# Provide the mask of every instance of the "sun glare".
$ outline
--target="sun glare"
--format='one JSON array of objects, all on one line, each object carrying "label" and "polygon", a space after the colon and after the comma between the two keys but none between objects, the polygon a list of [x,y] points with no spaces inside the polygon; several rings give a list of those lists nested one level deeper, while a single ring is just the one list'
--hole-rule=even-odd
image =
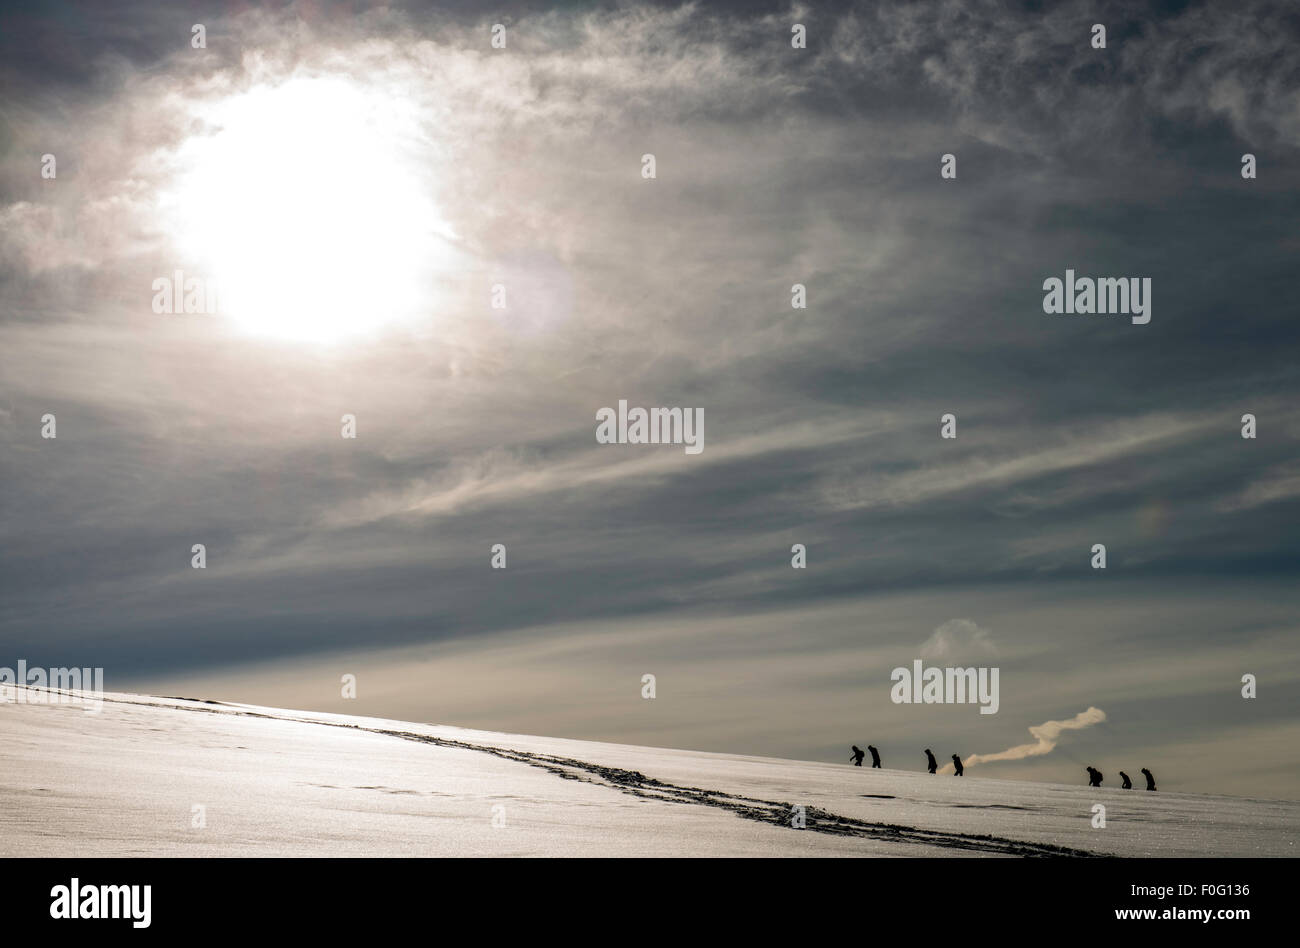
[{"label": "sun glare", "polygon": [[244,331],[284,339],[331,343],[394,323],[431,318],[433,270],[451,235],[441,220],[412,152],[419,144],[418,127],[393,96],[381,96],[347,79],[298,78],[235,95],[208,107],[200,116],[204,128],[181,146],[176,184],[168,198],[177,249],[216,286],[222,312]]}]

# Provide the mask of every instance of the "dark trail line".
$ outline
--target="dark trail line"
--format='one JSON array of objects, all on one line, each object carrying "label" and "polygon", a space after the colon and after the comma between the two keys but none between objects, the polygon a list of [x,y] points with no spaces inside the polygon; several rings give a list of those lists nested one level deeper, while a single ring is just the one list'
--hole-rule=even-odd
[{"label": "dark trail line", "polygon": [[840,815],[812,806],[805,807],[803,829],[792,827],[794,804],[699,788],[672,784],[632,771],[570,758],[480,744],[392,729],[269,714],[202,699],[174,698],[169,700],[199,701],[216,707],[184,707],[104,697],[103,701],[145,707],[250,717],[357,730],[436,746],[484,753],[541,769],[561,778],[602,786],[640,798],[724,809],[739,817],[800,832],[815,832],[838,836],[874,839],[902,844],[927,845],[997,855],[1029,857],[1047,856],[1089,858],[1105,855],[1075,848],[994,836],[920,829],[912,826],[874,822]]}]

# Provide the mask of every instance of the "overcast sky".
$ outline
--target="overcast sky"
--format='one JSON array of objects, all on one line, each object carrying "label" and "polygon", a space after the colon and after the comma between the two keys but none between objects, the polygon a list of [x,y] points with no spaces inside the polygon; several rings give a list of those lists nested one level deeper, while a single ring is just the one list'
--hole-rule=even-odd
[{"label": "overcast sky", "polygon": [[[836,761],[872,742],[888,767],[923,768],[922,749],[981,756],[1033,741],[1027,728],[1100,708],[1106,721],[1063,734],[1050,754],[974,766],[970,774],[1081,783],[1089,763],[1108,775],[1150,767],[1164,789],[1300,798],[1300,452],[1296,262],[1300,244],[1300,14],[1292,4],[964,3],[753,7],[573,4],[567,7],[302,3],[256,12],[241,4],[6,4],[0,26],[0,664],[104,666],[106,688],[257,702],[549,735]],[[1000,710],[892,704],[890,671],[914,661],[1000,667]],[[1044,279],[1077,275],[1151,278],[1151,321],[1043,313]],[[704,409],[704,448],[596,443],[596,411],[619,403]],[[155,314],[153,281],[179,270],[233,285],[252,272],[265,309],[209,315]],[[358,676],[358,698],[340,698],[342,675]],[[507,569],[489,567],[494,543],[507,546]],[[942,414],[957,416],[957,438],[940,438]],[[1241,438],[1242,414],[1257,416],[1258,438]],[[1242,698],[1242,675],[1258,675],[1258,698]],[[792,284],[807,286],[807,309],[791,308]],[[1106,49],[1090,45],[1092,23],[1107,25]],[[206,545],[207,569],[190,568],[194,543]],[[790,567],[794,543],[807,546],[807,569]],[[1107,569],[1090,567],[1094,543],[1106,544]],[[341,438],[341,415],[356,415],[357,438]],[[807,49],[791,47],[793,23],[807,26]],[[642,699],[642,675],[657,675],[657,698]],[[941,155],[956,156],[957,178],[940,177]],[[1241,177],[1244,153],[1256,155],[1258,178]]]}]

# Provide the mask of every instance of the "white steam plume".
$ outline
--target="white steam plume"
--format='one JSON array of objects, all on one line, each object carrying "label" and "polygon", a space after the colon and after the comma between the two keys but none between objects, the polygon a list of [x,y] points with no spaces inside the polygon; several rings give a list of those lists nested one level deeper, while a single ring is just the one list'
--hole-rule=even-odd
[{"label": "white steam plume", "polygon": [[[1083,729],[1107,720],[1105,712],[1091,705],[1088,709],[1067,720],[1061,721],[1048,721],[1028,729],[1035,742],[1015,746],[1002,751],[990,754],[974,754],[963,759],[963,764],[968,767],[980,763],[1005,760],[1017,760],[1029,757],[1045,755],[1054,749],[1063,731]],[[950,763],[942,769],[949,772],[953,769]]]}]

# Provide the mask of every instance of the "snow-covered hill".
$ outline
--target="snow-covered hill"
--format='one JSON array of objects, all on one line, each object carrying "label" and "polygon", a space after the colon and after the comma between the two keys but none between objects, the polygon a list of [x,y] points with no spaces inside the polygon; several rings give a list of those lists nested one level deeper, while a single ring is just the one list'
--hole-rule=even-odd
[{"label": "snow-covered hill", "polygon": [[[1288,802],[929,775],[925,773],[566,740],[216,702],[112,694],[97,714],[73,705],[0,704],[0,856],[788,856],[811,855],[934,856],[1113,854],[1125,856],[1296,856],[1300,804]],[[1092,827],[1097,802],[1105,806],[1106,827]],[[806,829],[791,827],[800,806]]]}]

